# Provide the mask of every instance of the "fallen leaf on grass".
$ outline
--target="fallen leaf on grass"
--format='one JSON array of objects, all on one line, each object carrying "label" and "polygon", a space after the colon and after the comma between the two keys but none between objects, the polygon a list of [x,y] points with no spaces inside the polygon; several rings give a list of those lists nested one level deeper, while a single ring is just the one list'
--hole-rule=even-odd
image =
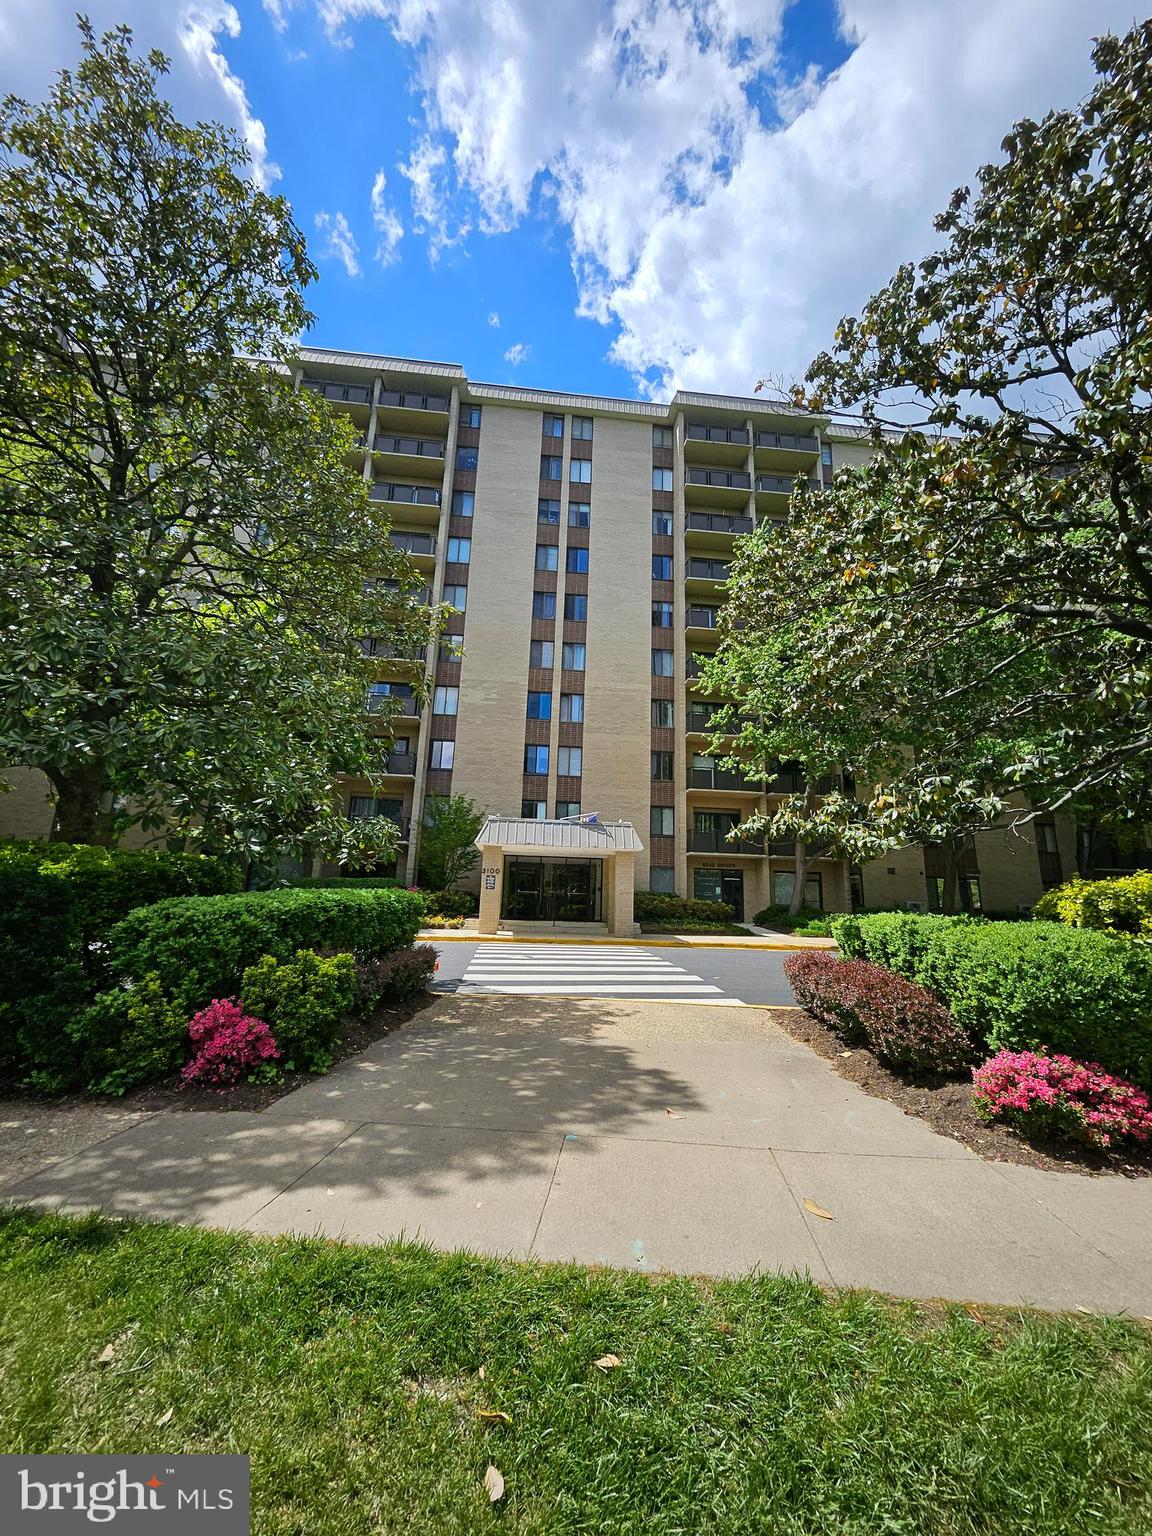
[{"label": "fallen leaf on grass", "polygon": [[481,1365],[478,1369],[478,1376],[481,1380],[485,1379],[486,1373],[486,1369],[484,1365]]},{"label": "fallen leaf on grass", "polygon": [[830,1220],[836,1219],[831,1213],[821,1207],[813,1201],[806,1198],[803,1202],[804,1208],[811,1214],[820,1218]]},{"label": "fallen leaf on grass", "polygon": [[504,1411],[485,1409],[479,1409],[477,1412],[479,1418],[485,1422],[500,1422],[509,1425],[512,1421],[510,1415]]},{"label": "fallen leaf on grass", "polygon": [[168,1423],[173,1418],[174,1412],[174,1408],[170,1407],[156,1420],[155,1427],[162,1427]]},{"label": "fallen leaf on grass", "polygon": [[614,1354],[610,1353],[601,1357],[594,1362],[595,1367],[606,1372],[621,1365],[621,1358]]},{"label": "fallen leaf on grass", "polygon": [[505,1488],[505,1481],[503,1475],[494,1465],[490,1464],[487,1468],[484,1476],[483,1485],[488,1495],[490,1502],[496,1503],[504,1496]]},{"label": "fallen leaf on grass", "polygon": [[682,1114],[670,1108],[665,1108],[665,1114],[671,1118],[685,1118]]},{"label": "fallen leaf on grass", "polygon": [[96,1363],[99,1365],[109,1365],[115,1357],[117,1352],[117,1343],[114,1342],[107,1345],[98,1357]]}]

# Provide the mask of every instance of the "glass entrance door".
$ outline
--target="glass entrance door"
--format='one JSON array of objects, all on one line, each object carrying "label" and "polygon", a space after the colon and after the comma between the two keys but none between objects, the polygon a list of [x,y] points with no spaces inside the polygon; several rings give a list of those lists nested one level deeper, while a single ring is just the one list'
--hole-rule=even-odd
[{"label": "glass entrance door", "polygon": [[732,907],[737,921],[742,921],[744,908],[743,885],[743,872],[738,869],[705,869],[693,871],[693,895],[696,900],[723,902]]},{"label": "glass entrance door", "polygon": [[509,857],[505,863],[502,916],[506,918],[560,923],[600,921],[602,912],[602,860],[561,860]]}]

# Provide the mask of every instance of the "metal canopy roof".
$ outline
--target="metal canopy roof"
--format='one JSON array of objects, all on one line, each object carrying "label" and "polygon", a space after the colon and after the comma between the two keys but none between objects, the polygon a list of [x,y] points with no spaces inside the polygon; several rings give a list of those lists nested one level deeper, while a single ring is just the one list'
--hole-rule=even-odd
[{"label": "metal canopy roof", "polygon": [[643,847],[633,825],[625,821],[588,823],[568,820],[550,820],[489,816],[475,839],[476,847],[498,846],[505,850],[527,848],[561,853],[571,849],[606,855],[621,851],[642,851]]}]

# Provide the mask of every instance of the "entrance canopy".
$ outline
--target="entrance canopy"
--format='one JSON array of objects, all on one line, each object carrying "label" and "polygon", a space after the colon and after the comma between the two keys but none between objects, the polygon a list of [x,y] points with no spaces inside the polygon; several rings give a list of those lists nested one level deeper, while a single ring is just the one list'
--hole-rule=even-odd
[{"label": "entrance canopy", "polygon": [[511,921],[607,924],[611,934],[631,937],[636,931],[633,908],[635,854],[643,848],[632,823],[585,820],[550,820],[489,816],[475,841],[482,853],[479,932],[496,934],[502,917]]},{"label": "entrance canopy", "polygon": [[624,851],[633,853],[644,848],[631,822],[593,822],[489,816],[475,840],[475,845],[481,848],[497,847],[507,851],[532,849],[539,857],[553,851],[559,855],[580,851],[602,856]]}]

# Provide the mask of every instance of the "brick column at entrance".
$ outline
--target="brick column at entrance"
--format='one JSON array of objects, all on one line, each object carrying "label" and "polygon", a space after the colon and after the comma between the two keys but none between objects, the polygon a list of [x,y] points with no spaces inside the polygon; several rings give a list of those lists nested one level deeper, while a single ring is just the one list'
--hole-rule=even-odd
[{"label": "brick column at entrance", "polygon": [[608,863],[611,872],[612,892],[610,932],[615,937],[632,937],[635,931],[634,914],[634,888],[635,856],[632,851],[618,851]]},{"label": "brick column at entrance", "polygon": [[499,925],[504,874],[504,853],[501,847],[488,845],[482,848],[480,883],[480,898],[478,933],[496,935]]}]

